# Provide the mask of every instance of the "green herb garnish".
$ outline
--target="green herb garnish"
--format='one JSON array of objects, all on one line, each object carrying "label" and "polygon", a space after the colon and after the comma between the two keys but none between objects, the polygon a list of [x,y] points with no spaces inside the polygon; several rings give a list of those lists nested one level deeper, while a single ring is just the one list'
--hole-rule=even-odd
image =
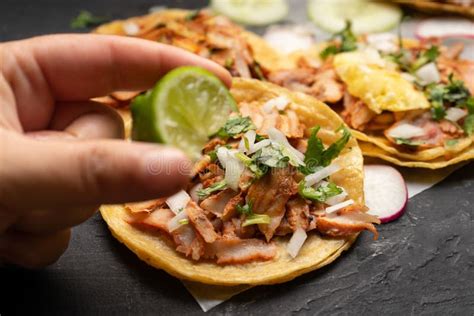
[{"label": "green herb garnish", "polygon": [[421,53],[417,59],[416,59],[412,65],[411,69],[413,73],[424,65],[429,63],[435,61],[436,59],[439,55],[440,54],[438,46],[432,45],[429,49]]},{"label": "green herb garnish", "polygon": [[306,187],[306,183],[303,179],[298,186],[298,191],[301,197],[314,201],[321,202],[325,202],[329,198],[338,195],[342,193],[342,189],[335,184],[331,182],[326,185],[321,185],[316,189],[312,187]]},{"label": "green herb garnish", "polygon": [[204,199],[214,192],[224,190],[227,186],[225,180],[221,180],[221,181],[215,183],[208,187],[203,189],[197,190],[197,194],[200,200]]},{"label": "green herb garnish", "polygon": [[230,118],[220,130],[215,134],[222,138],[234,137],[235,136],[244,133],[249,130],[256,129],[253,123],[249,117],[245,117],[237,116],[239,117]]},{"label": "green herb garnish", "polygon": [[340,32],[336,33],[332,36],[331,40],[340,39],[340,45],[331,45],[327,47],[320,53],[320,58],[325,59],[331,55],[334,55],[342,52],[346,52],[353,51],[357,49],[357,38],[354,34],[351,29],[351,22],[348,20],[344,29]]},{"label": "green herb garnish", "polygon": [[200,13],[200,10],[196,10],[191,12],[187,15],[186,14],[185,20],[187,21],[191,21],[198,17]]},{"label": "green herb garnish", "polygon": [[304,160],[305,166],[299,168],[302,173],[307,175],[313,173],[318,169],[329,165],[333,159],[337,157],[350,139],[351,135],[349,131],[345,126],[341,125],[336,131],[343,131],[342,137],[325,149],[323,143],[319,137],[317,137],[317,133],[319,132],[320,128],[319,126],[314,127],[308,140],[308,144],[307,149]]},{"label": "green herb garnish", "polygon": [[246,218],[241,227],[245,227],[250,225],[259,224],[269,224],[270,222],[270,218],[268,215],[264,214],[254,214],[252,208],[252,204],[253,203],[249,202],[248,203],[242,206],[241,205],[237,205],[237,209],[239,213],[245,215]]},{"label": "green herb garnish", "polygon": [[456,146],[459,142],[459,140],[455,139],[450,139],[445,141],[445,146],[447,147],[451,147]]},{"label": "green herb garnish", "polygon": [[464,123],[463,128],[465,132],[468,136],[472,136],[474,133],[474,114],[470,114],[464,119]]},{"label": "green herb garnish", "polygon": [[71,20],[70,25],[71,28],[76,29],[81,29],[90,27],[97,26],[110,20],[109,18],[101,16],[95,16],[91,13],[89,11],[81,10],[78,16]]},{"label": "green herb garnish", "polygon": [[185,225],[189,224],[189,219],[182,219],[177,222],[181,225]]},{"label": "green herb garnish", "polygon": [[415,141],[405,138],[395,138],[395,141],[397,145],[404,145],[414,147],[416,147],[422,144],[423,143],[419,141]]}]

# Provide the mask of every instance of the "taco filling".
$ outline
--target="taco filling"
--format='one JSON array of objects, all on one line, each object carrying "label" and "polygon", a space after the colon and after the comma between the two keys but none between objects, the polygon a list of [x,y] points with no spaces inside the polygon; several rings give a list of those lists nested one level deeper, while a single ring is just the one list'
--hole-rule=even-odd
[{"label": "taco filling", "polygon": [[286,236],[290,237],[286,251],[295,258],[309,234],[316,234],[338,238],[349,238],[363,230],[370,230],[377,238],[377,232],[373,224],[380,222],[376,217],[366,214],[366,207],[352,200],[344,187],[335,184],[331,178],[343,168],[339,163],[338,156],[343,152],[351,136],[348,130],[342,126],[336,133],[337,139],[327,147],[318,136],[320,128],[316,126],[311,129],[310,135],[304,136],[305,128],[294,111],[288,107],[291,101],[282,96],[268,100],[262,107],[247,101],[240,103],[240,113],[233,113],[225,124],[203,148],[202,157],[195,165],[193,178],[188,188],[170,197],[146,202],[126,204],[127,216],[126,221],[138,229],[158,231],[168,237],[171,245],[181,254],[192,260],[209,260],[223,265],[242,264],[255,261],[267,261],[275,258],[278,250],[273,240]]},{"label": "taco filling", "polygon": [[306,56],[299,57],[297,68],[278,70],[267,75],[270,81],[282,86],[309,94],[332,106],[352,129],[362,132],[366,135],[385,139],[386,144],[396,148],[400,151],[414,152],[437,147],[449,147],[474,134],[474,62],[460,58],[463,48],[461,43],[447,48],[436,41],[421,41],[399,40],[391,34],[376,34],[357,38],[351,31],[349,23],[346,29],[335,35],[333,40],[321,52],[317,59]]}]

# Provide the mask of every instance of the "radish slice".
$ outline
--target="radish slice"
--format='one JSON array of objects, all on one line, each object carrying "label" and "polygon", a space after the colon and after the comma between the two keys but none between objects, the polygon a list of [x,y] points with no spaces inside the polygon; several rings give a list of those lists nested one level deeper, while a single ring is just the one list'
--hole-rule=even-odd
[{"label": "radish slice", "polygon": [[474,38],[474,22],[467,20],[469,19],[449,18],[432,18],[423,21],[419,23],[416,29],[415,34],[417,38],[423,39],[427,39],[435,37],[438,38],[448,38],[452,37],[457,38]]},{"label": "radish slice", "polygon": [[366,204],[369,209],[368,214],[375,215],[380,219],[383,224],[394,220],[401,216],[404,212],[408,198],[408,193],[406,184],[402,176],[397,170],[392,167],[384,165],[366,165],[364,168],[365,172],[364,181],[364,186],[365,200]]},{"label": "radish slice", "polygon": [[300,227],[295,230],[287,246],[287,250],[290,255],[294,258],[297,256],[306,239],[307,239],[307,233]]},{"label": "radish slice", "polygon": [[188,203],[191,199],[191,198],[186,191],[182,190],[177,193],[169,197],[165,202],[175,214],[177,214],[182,211],[181,210],[185,208]]}]

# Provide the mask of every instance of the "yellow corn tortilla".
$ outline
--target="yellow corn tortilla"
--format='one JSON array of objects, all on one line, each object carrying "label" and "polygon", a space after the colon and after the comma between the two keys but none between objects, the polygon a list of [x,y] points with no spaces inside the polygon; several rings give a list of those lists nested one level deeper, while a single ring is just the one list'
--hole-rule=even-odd
[{"label": "yellow corn tortilla", "polygon": [[[101,214],[115,237],[123,243],[141,259],[154,267],[162,269],[179,278],[208,284],[230,286],[245,284],[251,285],[281,283],[292,279],[307,272],[317,269],[334,261],[343,251],[348,249],[354,241],[357,236],[347,239],[322,237],[316,233],[309,232],[308,237],[298,256],[294,259],[287,253],[286,248],[289,238],[278,237],[274,239],[278,249],[276,257],[271,261],[234,265],[218,265],[212,262],[202,261],[196,262],[185,257],[176,251],[163,235],[153,234],[134,228],[124,220],[128,213],[122,205],[108,205],[100,207]],[[231,92],[238,104],[245,102],[261,106],[267,101],[278,96],[284,96],[292,102],[288,107],[295,111],[306,128],[306,134],[309,135],[309,128],[318,125],[322,128],[318,135],[327,146],[339,137],[335,131],[343,122],[341,118],[327,106],[313,98],[304,94],[291,92],[285,89],[269,83],[256,80],[235,78]],[[343,169],[331,176],[331,180],[340,186],[344,187],[350,197],[358,203],[364,203],[363,186],[363,158],[355,138],[351,138],[346,147],[337,160]],[[129,114],[122,113],[127,121]]]},{"label": "yellow corn tortilla", "polygon": [[447,158],[443,157],[439,157],[431,160],[425,161],[419,161],[403,159],[385,151],[372,143],[367,142],[359,141],[359,145],[365,156],[370,157],[374,157],[379,158],[400,166],[407,167],[417,168],[438,169],[447,167],[467,160],[474,159],[474,147],[471,146],[460,152],[452,156]]}]

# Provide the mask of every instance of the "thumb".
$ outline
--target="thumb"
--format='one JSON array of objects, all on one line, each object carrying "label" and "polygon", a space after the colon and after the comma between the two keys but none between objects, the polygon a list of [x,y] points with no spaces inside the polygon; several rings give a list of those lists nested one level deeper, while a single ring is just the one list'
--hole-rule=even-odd
[{"label": "thumb", "polygon": [[186,185],[189,180],[191,163],[181,151],[164,146],[141,143],[130,143],[118,140],[80,141],[59,141],[43,142],[28,138],[18,134],[0,130],[0,148],[2,152],[0,156],[0,205],[15,209],[89,205],[107,203],[119,203],[150,199],[170,195]]}]

